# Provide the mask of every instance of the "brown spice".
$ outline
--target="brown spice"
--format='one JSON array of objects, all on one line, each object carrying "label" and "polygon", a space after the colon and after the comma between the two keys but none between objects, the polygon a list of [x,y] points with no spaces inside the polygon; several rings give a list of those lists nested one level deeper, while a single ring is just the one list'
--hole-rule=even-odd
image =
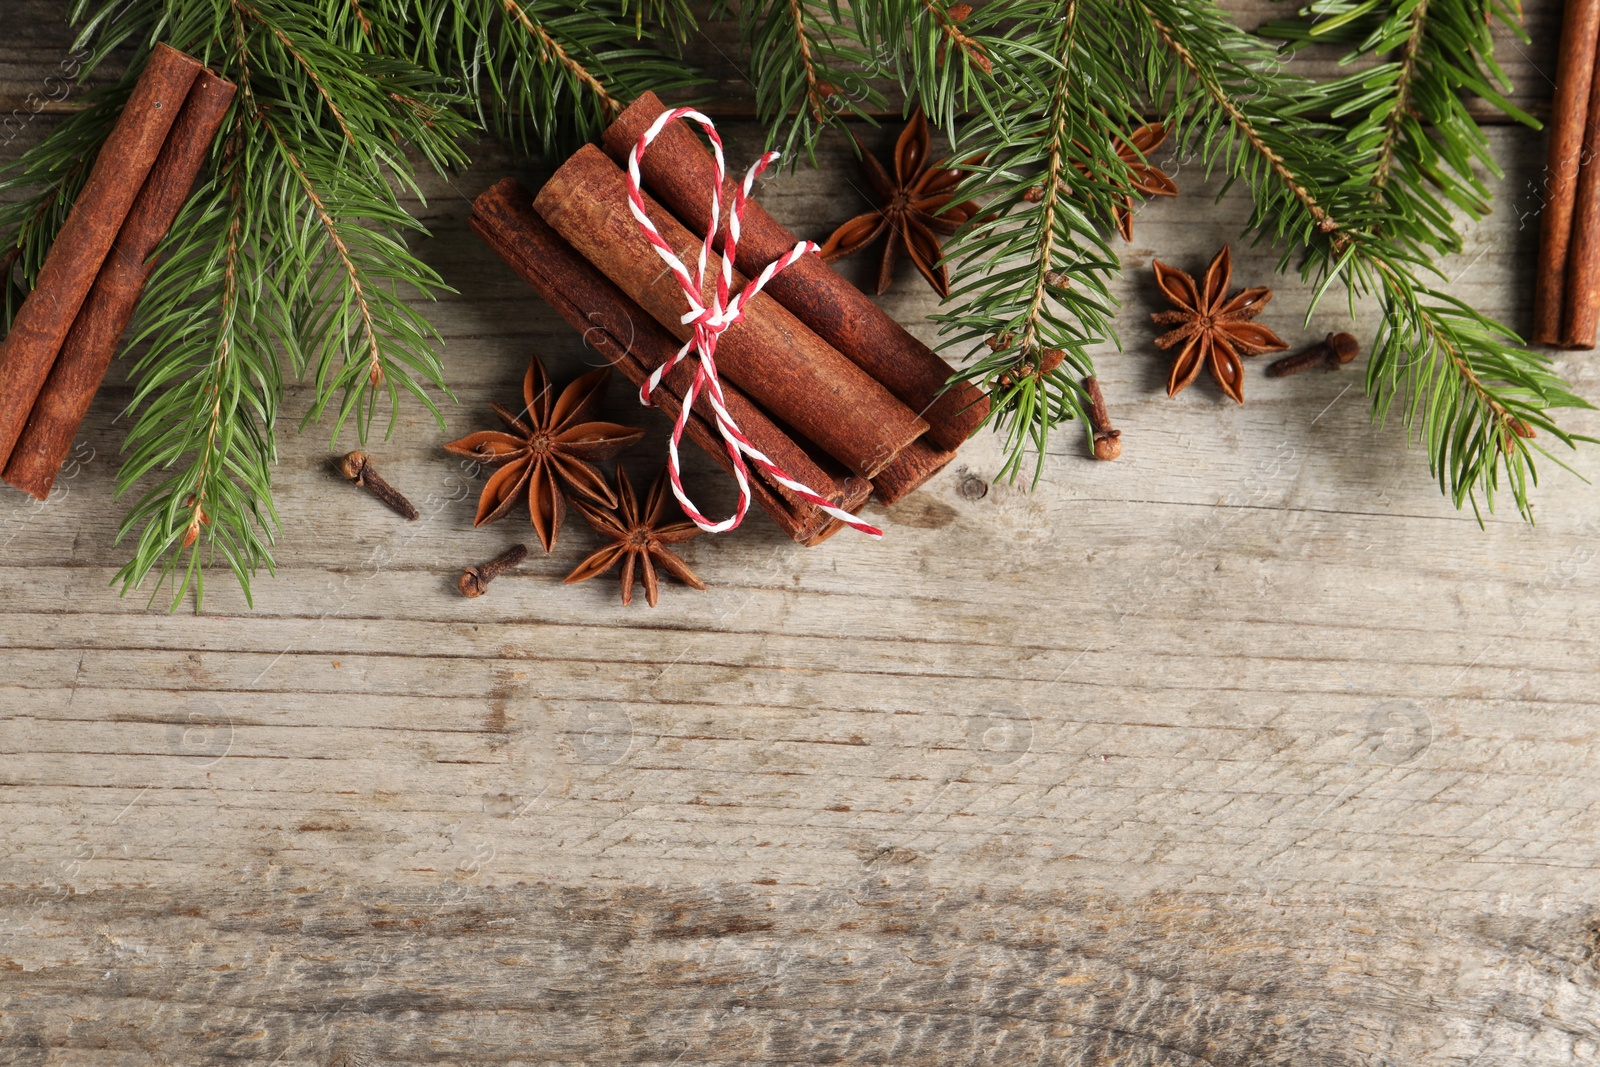
[{"label": "brown spice", "polygon": [[[715,356],[720,372],[772,415],[862,477],[873,478],[907,446],[930,428],[927,422],[853,361],[841,354],[767,293],[741,294],[742,317],[719,335]],[[534,209],[575,249],[680,341],[690,340],[695,328],[684,321],[686,294],[629,212],[628,174],[595,146],[586,145],[559,167],[534,198]],[[643,207],[661,237],[683,263],[693,263],[704,250],[704,239],[695,236],[662,206],[646,195]],[[707,257],[707,279],[723,270],[720,257]],[[742,289],[747,279],[735,270],[732,289]]]},{"label": "brown spice", "polygon": [[476,598],[486,594],[490,583],[507,570],[519,565],[527,558],[528,551],[525,545],[519,544],[513,546],[492,560],[480,566],[468,566],[458,580],[458,589],[466,598]]},{"label": "brown spice", "polygon": [[357,486],[365,489],[398,514],[410,522],[419,519],[419,513],[406,497],[384,480],[376,471],[367,455],[363,451],[357,450],[348,453],[340,459],[338,466],[342,475]]},{"label": "brown spice", "polygon": [[1311,346],[1299,353],[1276,360],[1266,368],[1266,376],[1277,378],[1293,375],[1311,369],[1337,370],[1340,366],[1351,361],[1359,354],[1360,348],[1358,340],[1348,332],[1329,333],[1325,340]]},{"label": "brown spice", "polygon": [[872,479],[874,497],[885,506],[894,504],[923,486],[955,459],[957,454],[956,450],[939,448],[926,436],[911,443],[887,466]]},{"label": "brown spice", "polygon": [[590,555],[564,580],[567,584],[582,582],[606,572],[619,563],[623,605],[631,604],[636,572],[644,585],[648,604],[652,607],[657,605],[659,594],[658,566],[693,588],[704,590],[706,586],[685,562],[664,546],[688,541],[701,532],[692,522],[662,523],[668,513],[670,498],[668,472],[664,469],[652,485],[642,513],[625,471],[617,470],[617,506],[614,511],[599,509],[581,500],[573,503],[594,529],[614,542]]},{"label": "brown spice", "polygon": [[555,546],[567,499],[566,493],[611,508],[617,503],[595,463],[610,459],[642,438],[644,430],[595,420],[610,373],[609,368],[591,372],[570,383],[557,397],[541,361],[533,355],[524,378],[524,405],[521,417],[495,402],[489,406],[512,432],[481,431],[444,445],[448,451],[499,468],[488,480],[480,496],[474,527],[493,522],[507,514],[519,499],[526,497],[532,525],[547,553]]},{"label": "brown spice", "polygon": [[1173,397],[1191,384],[1205,365],[1226,395],[1243,404],[1241,356],[1287,349],[1288,345],[1269,328],[1251,321],[1273,296],[1270,288],[1248,288],[1228,297],[1231,280],[1231,251],[1225,244],[1209,265],[1201,288],[1189,274],[1154,260],[1153,266],[1158,286],[1177,309],[1151,314],[1154,323],[1177,326],[1154,341],[1161,350],[1182,344],[1169,376],[1168,395]]},{"label": "brown spice", "polygon": [[[924,439],[937,450],[953,450],[961,447],[988,415],[988,398],[972,383],[949,384],[956,370],[818,256],[804,256],[771,279],[764,291],[929,424]],[[709,221],[716,171],[714,157],[685,122],[668,125],[639,163],[646,191],[702,237]],[[800,237],[772,217],[757,200],[747,201],[736,253],[736,268],[751,278],[795,247]],[[624,165],[643,133],[668,109],[653,93],[645,92],[604,133],[605,148],[614,160]],[[730,203],[738,188],[734,179],[725,179],[721,204]],[[884,470],[885,479],[874,478],[881,499],[887,500],[882,482],[902,472]],[[715,249],[722,252],[726,229],[717,234]]]},{"label": "brown spice", "polygon": [[821,257],[830,263],[856,252],[887,235],[877,288],[880,295],[891,289],[899,256],[904,251],[941,298],[949,296],[949,279],[939,235],[949,236],[978,213],[978,205],[971,201],[953,204],[954,192],[961,179],[960,172],[931,161],[931,135],[925,114],[919,107],[896,142],[893,175],[872,155],[862,150],[861,159],[865,175],[882,205],[843,224],[822,244]]},{"label": "brown spice", "polygon": [[202,70],[189,89],[168,135],[60,349],[2,474],[6,481],[41,500],[46,499],[63,464],[156,263],[154,252],[174,222],[210,152],[211,145],[236,92],[233,83]]},{"label": "brown spice", "polygon": [[1120,431],[1112,427],[1102,391],[1096,377],[1090,375],[1082,381],[1090,401],[1089,420],[1093,436],[1093,454],[1095,459],[1103,461],[1113,461],[1121,456]]},{"label": "brown spice", "polygon": [[[1166,140],[1168,133],[1164,123],[1145,124],[1117,141],[1115,149],[1117,156],[1127,167],[1127,181],[1133,190],[1147,197],[1176,197],[1179,189],[1170,177],[1148,159]],[[1123,193],[1115,212],[1118,231],[1125,241],[1133,241],[1133,200],[1132,193]]]},{"label": "brown spice", "polygon": [[[566,322],[583,335],[585,344],[605,358],[634,386],[642,386],[655,370],[671,360],[679,348],[677,340],[589,263],[532,210],[532,196],[513,178],[506,178],[475,199],[470,225]],[[818,450],[796,440],[730,381],[722,383],[725,406],[751,442],[792,477],[812,487],[836,506],[851,512],[866,504],[874,484],[853,476]],[[843,524],[758,471],[749,483],[754,500],[788,536],[805,545],[816,545],[843,528]],[[728,473],[734,464],[708,410],[703,405],[687,414],[686,434]],[[667,418],[674,421],[683,413],[681,403],[694,379],[695,369],[685,362],[666,375],[653,398]]]},{"label": "brown spice", "polygon": [[1589,349],[1595,348],[1600,328],[1600,166],[1596,163],[1600,152],[1600,79],[1591,79],[1573,206],[1564,282],[1561,342],[1563,347]]},{"label": "brown spice", "polygon": [[1562,344],[1570,254],[1575,236],[1573,224],[1581,171],[1595,162],[1585,148],[1585,139],[1600,118],[1589,113],[1600,18],[1600,0],[1570,0],[1564,7],[1550,123],[1540,241],[1536,271],[1534,322],[1532,336],[1535,343],[1553,345]]},{"label": "brown spice", "polygon": [[199,61],[163,44],[158,44],[98,154],[85,184],[51,246],[31,291],[0,348],[0,464],[9,459],[61,347],[163,145],[185,97],[203,68]]}]

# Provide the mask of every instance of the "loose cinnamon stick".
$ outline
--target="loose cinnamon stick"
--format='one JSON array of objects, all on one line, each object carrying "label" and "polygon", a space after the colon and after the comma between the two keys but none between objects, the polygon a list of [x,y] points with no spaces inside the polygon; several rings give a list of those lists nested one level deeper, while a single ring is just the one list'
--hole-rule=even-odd
[{"label": "loose cinnamon stick", "polygon": [[1600,78],[1592,78],[1590,88],[1584,137],[1572,223],[1565,284],[1561,344],[1571,348],[1594,348],[1600,319],[1600,157]]},{"label": "loose cinnamon stick", "polygon": [[204,70],[192,85],[162,149],[134,203],[60,351],[4,471],[4,480],[41,500],[46,498],[105,374],[156,261],[151,257],[178,215],[200,171],[236,90],[232,83]]},{"label": "loose cinnamon stick", "polygon": [[1536,276],[1533,340],[1538,344],[1562,344],[1568,269],[1574,226],[1574,210],[1582,161],[1587,160],[1593,165],[1595,157],[1584,147],[1600,118],[1589,106],[1600,30],[1600,0],[1567,0],[1562,28],[1547,155],[1545,193]]},{"label": "loose cinnamon stick", "polygon": [[59,352],[136,197],[144,183],[189,90],[203,68],[198,61],[166,45],[158,44],[100,151],[87,180],[46,257],[35,286],[15,318],[11,331],[0,348],[0,464],[8,460]]},{"label": "loose cinnamon stick", "polygon": [[[765,290],[834,348],[848,357],[929,424],[928,438],[942,449],[955,449],[967,439],[988,413],[988,397],[967,382],[944,388],[954,369],[818,256],[806,256],[773,279]],[[640,163],[646,189],[701,238],[709,221],[711,192],[715,179],[715,160],[686,123],[674,123],[662,132]],[[799,239],[753,200],[746,204],[734,266],[751,276],[792,249]],[[624,166],[635,144],[666,108],[654,94],[646,91],[604,133],[606,152]],[[730,177],[720,197],[725,212],[732,199],[735,183]]]},{"label": "loose cinnamon stick", "polygon": [[[716,351],[719,368],[750,397],[858,474],[870,478],[927,429],[927,424],[878,383],[831,347],[773,299],[762,292],[746,303],[744,318],[721,334]],[[560,167],[534,199],[534,209],[570,244],[654,318],[682,341],[693,333],[681,320],[686,307],[683,291],[639,229],[629,210],[625,173],[600,150],[587,144]],[[695,262],[702,244],[658,204],[646,197],[646,210],[669,246],[686,264]],[[712,255],[707,277],[714,277],[721,269],[720,259]],[[743,287],[746,279],[736,276],[734,286]]]},{"label": "loose cinnamon stick", "polygon": [[[637,386],[678,349],[677,342],[531,210],[532,198],[515,179],[508,178],[481,194],[474,203],[470,226],[602,354]],[[820,466],[732,383],[723,383],[727,405],[747,436],[780,466],[848,511],[865,504],[872,487],[866,480]],[[816,545],[843,527],[837,520],[756,474],[751,480],[752,497],[790,537],[804,544]],[[687,433],[726,470],[733,470],[724,445],[710,421],[695,409],[687,425]],[[665,378],[654,399],[669,417],[676,420],[693,370],[682,364]]]}]

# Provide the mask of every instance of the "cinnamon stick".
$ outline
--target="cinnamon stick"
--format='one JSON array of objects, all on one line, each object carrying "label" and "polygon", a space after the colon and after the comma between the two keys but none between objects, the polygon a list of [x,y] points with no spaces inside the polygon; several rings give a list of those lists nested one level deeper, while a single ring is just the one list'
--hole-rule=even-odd
[{"label": "cinnamon stick", "polygon": [[1547,156],[1545,193],[1536,276],[1533,340],[1538,344],[1562,344],[1568,266],[1574,227],[1573,219],[1581,165],[1586,160],[1593,162],[1592,150],[1584,147],[1594,136],[1600,117],[1590,107],[1600,21],[1600,0],[1567,0],[1561,35]]},{"label": "cinnamon stick", "polygon": [[[715,353],[720,370],[750,397],[860,476],[871,478],[928,428],[926,423],[873,379],[831,347],[772,298],[762,292],[746,303],[744,318],[721,334]],[[570,244],[658,322],[683,341],[693,332],[681,320],[686,307],[685,294],[630,215],[625,173],[600,150],[587,144],[562,165],[534,198],[534,209]],[[658,204],[646,197],[646,210],[665,241],[685,263],[695,263],[702,244]],[[721,273],[720,258],[712,255],[707,277]],[[735,276],[735,288],[743,287],[745,278]]]},{"label": "cinnamon stick", "polygon": [[[929,424],[928,439],[942,449],[957,449],[987,416],[988,397],[968,382],[945,387],[955,370],[818,256],[806,256],[773,279],[765,290],[834,348],[854,362]],[[710,198],[715,179],[715,160],[690,127],[680,122],[666,127],[640,161],[646,189],[701,238],[710,220]],[[753,200],[746,204],[734,266],[752,276],[793,248],[800,239]],[[611,156],[624,167],[634,145],[666,108],[654,93],[647,92],[634,101],[604,133],[604,145]],[[730,177],[721,194],[724,213],[732,200],[735,183]],[[721,252],[725,230],[715,245]]]},{"label": "cinnamon stick", "polygon": [[[496,252],[628,379],[640,386],[680,345],[532,210],[532,198],[515,179],[507,178],[475,199],[469,224]],[[873,486],[868,482],[813,459],[732,383],[724,382],[726,404],[748,438],[781,467],[847,511],[864,506]],[[825,513],[755,472],[750,482],[753,498],[793,540],[814,546],[844,527]],[[727,471],[733,464],[714,425],[697,409],[691,412],[686,432]],[[693,371],[686,363],[667,375],[655,396],[656,403],[675,421]]]},{"label": "cinnamon stick", "polygon": [[33,290],[14,319],[11,331],[0,348],[0,463],[8,461],[40,391],[120,229],[160,150],[189,90],[203,68],[198,61],[166,45],[158,43],[98,155],[85,184],[46,257]]},{"label": "cinnamon stick", "polygon": [[1600,78],[1592,78],[1587,105],[1587,115],[1572,223],[1565,284],[1561,344],[1571,348],[1595,348],[1597,327],[1600,323],[1600,157]]},{"label": "cinnamon stick", "polygon": [[175,221],[209,153],[213,141],[236,91],[233,83],[202,70],[184,100],[163,147],[142,187],[63,345],[4,470],[4,480],[41,500],[46,498],[106,372],[156,262],[152,255]]},{"label": "cinnamon stick", "polygon": [[930,480],[948,465],[958,454],[953,450],[941,449],[932,444],[929,436],[925,436],[904,450],[894,461],[872,480],[875,496],[883,505],[892,505]]}]

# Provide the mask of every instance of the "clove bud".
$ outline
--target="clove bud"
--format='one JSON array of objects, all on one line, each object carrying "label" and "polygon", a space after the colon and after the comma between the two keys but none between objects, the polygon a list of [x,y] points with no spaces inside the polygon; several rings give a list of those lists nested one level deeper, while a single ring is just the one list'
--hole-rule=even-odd
[{"label": "clove bud", "polygon": [[506,571],[520,564],[527,556],[528,552],[525,545],[517,544],[494,559],[480,566],[468,566],[463,572],[458,581],[458,589],[466,598],[475,598],[486,594],[488,586],[493,580]]},{"label": "clove bud", "polygon": [[1103,461],[1117,460],[1121,456],[1120,431],[1112,427],[1102,392],[1096,377],[1091,376],[1084,379],[1083,384],[1090,400],[1089,419],[1093,437],[1093,454],[1095,459]]},{"label": "clove bud", "polygon": [[339,462],[338,467],[343,476],[357,486],[366,489],[391,509],[410,522],[419,519],[419,513],[406,497],[391,486],[375,471],[369,458],[364,452],[357,450],[346,454]]},{"label": "clove bud", "polygon": [[1299,353],[1278,359],[1267,367],[1266,376],[1276,378],[1294,375],[1313,368],[1336,370],[1342,365],[1353,360],[1360,351],[1359,341],[1347,332],[1329,333],[1324,341],[1313,345]]}]

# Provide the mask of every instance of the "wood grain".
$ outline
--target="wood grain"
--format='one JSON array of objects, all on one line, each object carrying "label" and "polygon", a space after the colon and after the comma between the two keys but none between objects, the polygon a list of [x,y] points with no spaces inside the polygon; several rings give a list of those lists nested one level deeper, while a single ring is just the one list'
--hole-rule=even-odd
[{"label": "wood grain", "polygon": [[[325,432],[286,433],[274,484],[285,528],[253,611],[219,574],[200,616],[154,612],[108,588],[121,559],[111,492],[131,389],[119,360],[48,503],[0,492],[0,1061],[27,1065],[730,1064],[785,1063],[1525,1067],[1600,1059],[1600,496],[1548,464],[1533,529],[1503,509],[1481,528],[1446,505],[1400,427],[1370,427],[1359,370],[1272,381],[1251,360],[1242,409],[1204,383],[1169,401],[1146,313],[1158,307],[1149,258],[1197,268],[1240,229],[1248,207],[1187,166],[1174,166],[1183,197],[1142,210],[1117,292],[1124,349],[1096,360],[1125,448],[1120,462],[1094,463],[1081,436],[1058,434],[1038,489],[990,483],[1002,456],[987,435],[900,506],[867,511],[890,528],[881,545],[845,533],[814,550],[796,547],[759,516],[736,535],[684,546],[708,592],[665,588],[660,609],[620,608],[613,587],[558,583],[593,545],[580,527],[474,602],[453,592],[458,569],[528,535],[516,521],[472,531],[478,486],[440,446],[483,422],[487,400],[515,398],[530,349],[561,379],[585,368],[582,341],[467,230],[470,198],[506,174],[543,177],[485,147],[472,171],[430,184],[422,255],[461,293],[431,306],[457,397],[442,431],[412,405],[373,455],[424,514],[406,525],[330,473]],[[1524,329],[1530,320],[1541,140],[1508,128],[1492,137],[1508,170],[1494,214],[1444,268],[1455,295]],[[821,165],[764,182],[762,203],[803,236],[820,236],[859,208],[848,146],[829,141]],[[1307,292],[1281,277],[1268,323],[1297,346],[1349,324],[1334,298],[1302,325]],[[67,33],[23,23],[0,44],[0,73],[25,80],[65,48]],[[643,480],[662,462],[666,421],[615,389],[604,416],[651,427],[625,462]],[[933,302],[908,270],[883,305],[927,341]],[[733,502],[723,474],[687,453],[690,490],[713,512]],[[1239,284],[1272,284],[1273,253],[1234,246]],[[1600,397],[1593,358],[1560,352],[1555,365],[1585,396]],[[758,128],[725,122],[732,163],[759,150]],[[295,384],[279,424],[294,427],[310,400]],[[1365,306],[1351,328],[1368,344],[1378,322]],[[1565,424],[1600,434],[1600,416],[1578,412]],[[1551,25],[1557,8],[1536,4],[1529,25]],[[1600,464],[1587,448],[1574,466],[1592,480]],[[862,131],[885,153],[893,132]]]}]

